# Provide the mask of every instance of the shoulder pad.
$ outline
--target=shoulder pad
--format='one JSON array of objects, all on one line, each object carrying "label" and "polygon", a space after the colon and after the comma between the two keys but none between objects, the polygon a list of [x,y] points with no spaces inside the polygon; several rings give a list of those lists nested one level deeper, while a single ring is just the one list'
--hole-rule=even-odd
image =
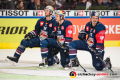
[{"label": "shoulder pad", "polygon": [[87,23],[86,26],[87,26],[91,25],[91,21]]}]

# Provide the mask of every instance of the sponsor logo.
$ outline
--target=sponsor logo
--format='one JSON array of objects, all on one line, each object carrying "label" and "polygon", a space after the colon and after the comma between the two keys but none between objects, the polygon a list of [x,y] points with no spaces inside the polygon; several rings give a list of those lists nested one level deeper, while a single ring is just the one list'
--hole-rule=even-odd
[{"label": "sponsor logo", "polygon": [[83,11],[79,11],[79,16],[83,16],[84,14],[84,12]]},{"label": "sponsor logo", "polygon": [[69,75],[71,78],[75,78],[77,74],[76,73],[75,71],[71,71],[69,74]]},{"label": "sponsor logo", "polygon": [[41,29],[40,37],[44,37],[47,38],[47,32],[42,30]]},{"label": "sponsor logo", "polygon": [[58,43],[59,41],[62,45],[63,44],[65,40],[63,36],[64,35],[61,35],[57,36]]},{"label": "sponsor logo", "polygon": [[120,11],[118,11],[118,16],[120,16]]},{"label": "sponsor logo", "polygon": [[52,27],[52,23],[51,24],[50,22],[49,27]]},{"label": "sponsor logo", "polygon": [[17,26],[10,27],[0,26],[0,34],[26,34],[28,27],[26,26],[19,26],[21,27]]},{"label": "sponsor logo", "polygon": [[87,40],[87,42],[90,47],[94,45],[94,41],[93,38],[88,37],[90,38]]},{"label": "sponsor logo", "polygon": [[43,11],[38,11],[38,16],[43,16]]},{"label": "sponsor logo", "polygon": [[0,10],[1,16],[27,16],[29,12],[28,10]]},{"label": "sponsor logo", "polygon": [[43,16],[43,11],[39,10],[40,11],[33,11],[33,16]]},{"label": "sponsor logo", "polygon": [[68,33],[71,34],[72,34],[72,30],[68,30]]},{"label": "sponsor logo", "polygon": [[40,21],[40,26],[43,26],[44,22],[42,21]]},{"label": "sponsor logo", "polygon": [[64,26],[63,27],[62,25],[61,30],[64,30]]},{"label": "sponsor logo", "polygon": [[93,32],[94,34],[95,32],[95,28]]},{"label": "sponsor logo", "polygon": [[89,31],[89,26],[86,26],[86,31]]},{"label": "sponsor logo", "polygon": [[57,30],[55,26],[54,29],[55,32]]}]

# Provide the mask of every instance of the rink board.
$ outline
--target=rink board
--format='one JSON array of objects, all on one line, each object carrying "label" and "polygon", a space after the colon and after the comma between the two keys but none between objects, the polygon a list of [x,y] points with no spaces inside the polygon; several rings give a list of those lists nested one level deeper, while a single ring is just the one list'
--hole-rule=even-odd
[{"label": "rink board", "polygon": [[[11,17],[8,17],[4,18],[0,18],[0,23],[1,21],[0,26],[0,49],[13,49],[17,48],[20,43],[20,42],[28,32],[34,30],[35,26],[36,23],[39,18],[33,17],[34,18],[24,17],[19,18]],[[120,34],[120,18],[118,17],[113,18],[109,17],[104,17],[106,18],[102,18],[101,17],[100,22],[104,24],[106,28],[105,43],[105,47],[120,47],[120,36],[119,38]],[[67,17],[66,19],[71,21],[73,25],[73,40],[78,40],[78,33],[79,31],[84,29],[86,23],[90,21],[91,20],[87,17],[81,18],[83,17],[77,17],[79,18],[73,17]],[[41,16],[40,18],[42,18]]]}]

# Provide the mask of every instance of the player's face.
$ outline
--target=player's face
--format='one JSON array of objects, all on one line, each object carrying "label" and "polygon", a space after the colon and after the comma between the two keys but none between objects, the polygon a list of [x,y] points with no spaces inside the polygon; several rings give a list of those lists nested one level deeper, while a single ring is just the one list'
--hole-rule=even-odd
[{"label": "player's face", "polygon": [[45,16],[49,16],[50,10],[49,9],[45,9]]},{"label": "player's face", "polygon": [[93,26],[95,26],[99,20],[100,19],[96,16],[92,16],[91,21]]},{"label": "player's face", "polygon": [[57,22],[60,21],[60,15],[59,14],[55,14],[55,18]]}]

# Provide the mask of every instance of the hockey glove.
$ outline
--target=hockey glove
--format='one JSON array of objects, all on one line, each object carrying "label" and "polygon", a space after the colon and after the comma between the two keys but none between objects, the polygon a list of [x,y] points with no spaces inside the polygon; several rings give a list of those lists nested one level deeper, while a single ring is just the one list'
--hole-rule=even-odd
[{"label": "hockey glove", "polygon": [[96,58],[102,57],[102,50],[100,49],[96,49],[96,55],[95,53]]},{"label": "hockey glove", "polygon": [[86,35],[88,34],[84,31],[86,30],[81,30],[79,33],[78,38],[81,40],[86,40]]},{"label": "hockey glove", "polygon": [[32,37],[33,39],[33,37],[32,33],[27,33],[29,34],[26,34],[24,38],[27,40],[30,40]]},{"label": "hockey glove", "polygon": [[59,54],[58,53],[60,50],[57,48],[52,48],[52,51],[51,51],[53,55]]},{"label": "hockey glove", "polygon": [[69,44],[65,43],[64,43],[63,47],[64,45],[64,53],[68,53],[69,55]]},{"label": "hockey glove", "polygon": [[51,35],[50,33],[50,38],[52,38],[57,39],[57,36],[55,31],[52,31]]}]

